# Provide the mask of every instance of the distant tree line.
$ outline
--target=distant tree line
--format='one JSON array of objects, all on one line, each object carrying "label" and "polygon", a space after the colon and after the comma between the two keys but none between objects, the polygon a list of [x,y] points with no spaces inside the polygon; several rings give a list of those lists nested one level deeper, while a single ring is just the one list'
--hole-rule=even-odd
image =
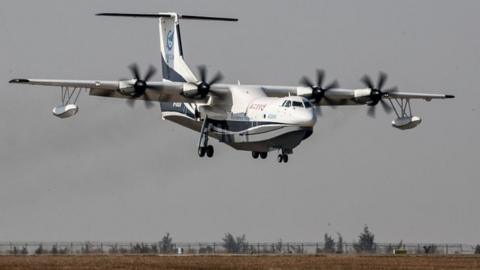
[{"label": "distant tree line", "polygon": [[[115,244],[111,244],[105,247],[101,244],[93,244],[89,242],[83,243],[81,247],[77,246],[60,246],[56,244],[51,245],[46,248],[41,244],[29,250],[27,246],[18,247],[12,245],[8,253],[14,255],[41,255],[46,254],[53,255],[76,254],[170,254],[177,253],[177,247],[174,243],[171,235],[168,233],[162,237],[161,241],[155,243]],[[231,233],[225,233],[221,244],[216,243],[204,244],[199,243],[194,248],[190,247],[184,252],[203,254],[219,253],[242,254],[305,254],[303,243],[290,243],[280,240],[275,243],[249,243],[245,234],[235,236]],[[405,246],[402,241],[398,244],[391,244],[379,246],[375,241],[375,236],[366,224],[358,236],[358,240],[352,244],[345,244],[341,234],[337,232],[336,239],[327,233],[323,234],[323,241],[320,246],[317,242],[316,253],[337,254],[347,253],[346,248],[350,247],[347,252],[354,251],[359,254],[379,253],[382,254],[391,254],[395,251],[406,251]],[[437,254],[442,253],[445,249],[440,249],[434,244],[427,245],[419,245],[414,252],[417,254]],[[480,254],[480,245],[476,245],[474,249],[474,254]],[[184,253],[183,248],[179,252]]]}]

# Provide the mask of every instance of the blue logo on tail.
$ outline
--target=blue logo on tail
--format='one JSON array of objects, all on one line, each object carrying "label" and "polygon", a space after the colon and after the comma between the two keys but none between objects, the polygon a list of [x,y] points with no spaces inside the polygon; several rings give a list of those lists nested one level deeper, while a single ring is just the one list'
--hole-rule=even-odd
[{"label": "blue logo on tail", "polygon": [[172,50],[174,42],[174,35],[172,31],[169,31],[167,35],[167,48],[170,50]]}]

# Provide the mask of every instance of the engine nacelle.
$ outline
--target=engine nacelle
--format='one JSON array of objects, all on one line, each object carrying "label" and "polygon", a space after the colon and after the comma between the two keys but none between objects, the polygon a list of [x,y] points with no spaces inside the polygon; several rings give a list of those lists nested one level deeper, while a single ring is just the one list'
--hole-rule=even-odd
[{"label": "engine nacelle", "polygon": [[185,97],[192,98],[196,97],[200,95],[199,88],[196,84],[189,83],[185,83],[183,86],[183,90],[182,93]]},{"label": "engine nacelle", "polygon": [[52,111],[53,115],[59,118],[68,118],[73,116],[77,114],[79,109],[79,107],[75,104],[68,104],[66,105],[61,105],[54,108],[53,109]]},{"label": "engine nacelle", "polygon": [[131,81],[122,81],[119,83],[118,92],[126,96],[131,96],[134,94],[135,94],[134,82],[133,80]]},{"label": "engine nacelle", "polygon": [[406,117],[398,118],[392,121],[392,126],[399,129],[404,130],[412,129],[418,126],[422,121],[423,120],[419,117],[417,116],[413,116],[411,117]]}]

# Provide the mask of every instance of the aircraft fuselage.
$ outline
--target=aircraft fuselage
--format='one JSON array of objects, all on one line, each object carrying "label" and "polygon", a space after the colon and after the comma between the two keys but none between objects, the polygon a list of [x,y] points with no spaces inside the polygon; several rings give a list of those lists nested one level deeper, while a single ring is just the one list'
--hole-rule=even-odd
[{"label": "aircraft fuselage", "polygon": [[[216,118],[208,118],[207,122],[209,126],[209,136],[229,145],[238,150],[257,152],[267,152],[275,150],[281,150],[287,153],[291,153],[293,149],[312,134],[313,128],[317,121],[316,112],[312,105],[307,99],[297,96],[280,98],[264,97],[254,98],[244,104],[244,108],[240,111],[237,105],[236,112],[228,112],[220,117]],[[208,105],[204,106],[193,103],[165,103],[161,103],[163,118],[199,132],[200,132],[202,123],[199,116],[199,111],[208,110]],[[215,115],[210,112],[209,115]]]}]

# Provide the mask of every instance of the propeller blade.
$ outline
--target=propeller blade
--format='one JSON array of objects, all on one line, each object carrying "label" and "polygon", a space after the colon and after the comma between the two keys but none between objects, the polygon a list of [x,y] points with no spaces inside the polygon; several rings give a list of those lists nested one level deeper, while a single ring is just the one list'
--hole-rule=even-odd
[{"label": "propeller blade", "polygon": [[133,108],[135,103],[135,99],[131,98],[126,100],[127,105],[131,108]]},{"label": "propeller blade", "polygon": [[324,89],[325,92],[335,88],[338,88],[339,86],[338,82],[336,80],[333,82]]},{"label": "propeller blade", "polygon": [[147,82],[147,89],[156,90],[161,90],[165,87],[162,86],[159,86],[149,85]]},{"label": "propeller blade", "polygon": [[152,101],[145,99],[144,102],[145,107],[148,109],[150,109],[154,107],[155,105]]},{"label": "propeller blade", "polygon": [[317,115],[321,116],[322,115],[322,111],[321,106],[315,106],[315,110]]},{"label": "propeller blade", "polygon": [[155,99],[153,99],[151,95],[147,92],[145,92],[144,96],[145,100],[144,98],[144,103],[147,109],[151,109],[151,108],[155,107]]},{"label": "propeller blade", "polygon": [[135,79],[140,80],[140,74],[138,65],[135,63],[134,63],[130,65],[129,68]]},{"label": "propeller blade", "polygon": [[392,109],[390,105],[386,101],[382,99],[381,101],[380,99],[380,102],[383,108],[386,113],[391,113]]},{"label": "propeller blade", "polygon": [[326,96],[324,96],[323,99],[325,100],[326,104],[335,109],[336,107],[335,101],[330,98]]},{"label": "propeller blade", "polygon": [[365,75],[361,80],[368,88],[373,89],[375,88],[369,76],[367,75]]},{"label": "propeller blade", "polygon": [[146,90],[144,94],[143,93],[144,100],[151,101],[152,101],[152,99],[150,95]]},{"label": "propeller blade", "polygon": [[220,72],[218,72],[214,78],[208,83],[210,86],[215,84],[218,83],[223,80],[223,74]]},{"label": "propeller blade", "polygon": [[145,76],[144,81],[146,82],[150,80],[155,74],[157,72],[156,68],[152,65],[151,64],[146,75]]},{"label": "propeller blade", "polygon": [[368,116],[372,118],[375,118],[376,112],[376,106],[369,106],[367,113]]},{"label": "propeller blade", "polygon": [[388,77],[388,75],[386,73],[382,72],[380,72],[377,85],[377,89],[382,90],[385,83]]},{"label": "propeller blade", "polygon": [[393,93],[398,92],[398,88],[397,87],[393,87],[390,89],[388,89],[383,92],[387,93]]},{"label": "propeller blade", "polygon": [[315,87],[314,86],[312,82],[311,82],[309,78],[305,77],[303,77],[300,82],[303,86],[311,88]]},{"label": "propeller blade", "polygon": [[325,72],[326,71],[318,69],[320,70],[317,70],[317,85],[318,87],[322,87],[323,86],[323,82],[325,77]]},{"label": "propeller blade", "polygon": [[206,66],[202,65],[198,67],[200,78],[200,79],[202,82],[206,82],[207,76],[207,70]]}]

